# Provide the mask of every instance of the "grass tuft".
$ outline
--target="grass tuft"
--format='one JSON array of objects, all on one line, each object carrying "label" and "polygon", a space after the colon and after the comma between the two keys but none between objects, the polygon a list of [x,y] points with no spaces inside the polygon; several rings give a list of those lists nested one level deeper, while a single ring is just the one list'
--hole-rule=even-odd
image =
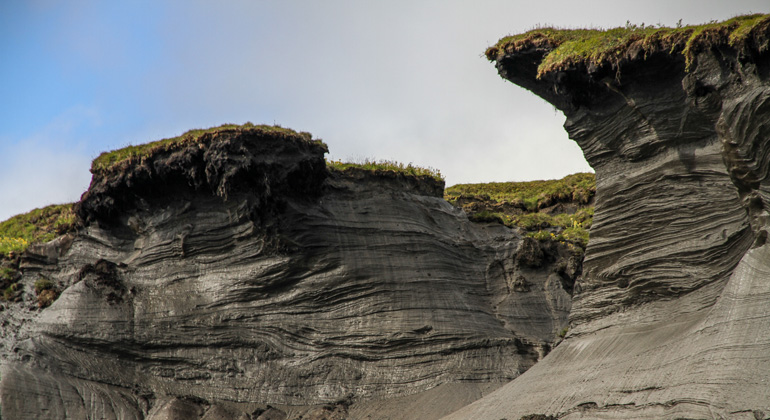
[{"label": "grass tuft", "polygon": [[368,171],[372,173],[383,172],[394,172],[409,176],[419,177],[424,176],[431,177],[439,181],[443,181],[444,179],[439,170],[429,167],[427,168],[414,165],[411,163],[405,165],[399,162],[384,160],[374,160],[366,159],[362,162],[347,162],[326,160],[328,170],[343,172],[351,168]]},{"label": "grass tuft", "polygon": [[41,276],[34,284],[34,290],[37,297],[38,307],[42,309],[51,305],[59,296],[59,292],[52,281]]},{"label": "grass tuft", "polygon": [[17,300],[17,299],[21,294],[21,285],[18,283],[13,283],[4,289],[2,297],[4,301],[12,302]]},{"label": "grass tuft", "polygon": [[640,47],[645,51],[665,51],[684,55],[688,71],[695,56],[700,49],[711,45],[726,44],[737,49],[743,48],[753,29],[761,25],[770,24],[770,14],[754,14],[736,17],[722,22],[713,21],[702,25],[678,26],[673,28],[654,25],[636,25],[628,22],[626,26],[604,30],[596,29],[565,29],[549,27],[537,28],[521,34],[504,37],[486,50],[485,55],[491,61],[497,61],[505,55],[533,48],[546,48],[551,50],[539,64],[537,76],[539,78],[548,73],[559,71],[579,65],[600,65],[610,64],[617,68],[619,62],[632,47]]}]

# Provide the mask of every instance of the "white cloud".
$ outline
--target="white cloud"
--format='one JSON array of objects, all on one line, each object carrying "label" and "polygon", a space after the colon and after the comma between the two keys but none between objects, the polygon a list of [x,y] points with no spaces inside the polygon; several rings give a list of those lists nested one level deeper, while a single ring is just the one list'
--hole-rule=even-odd
[{"label": "white cloud", "polygon": [[39,130],[21,141],[13,142],[5,137],[0,143],[0,195],[0,222],[14,215],[51,204],[57,204],[77,201],[87,188],[90,181],[90,159],[84,142],[72,137],[72,133],[82,124],[99,125],[99,115],[94,109],[76,107],[66,111]]},{"label": "white cloud", "polygon": [[[75,200],[87,185],[89,163],[97,149],[108,150],[180,134],[186,130],[229,122],[277,123],[321,137],[330,145],[331,157],[390,159],[438,168],[447,176],[447,184],[552,178],[590,169],[579,151],[561,127],[564,119],[545,101],[497,76],[495,68],[481,56],[485,48],[507,34],[525,31],[541,23],[567,27],[620,27],[627,21],[674,25],[681,17],[686,24],[721,19],[751,11],[768,12],[766,0],[724,1],[716,0],[621,2],[615,0],[530,2],[442,0],[422,1],[250,1],[165,3],[157,9],[147,7],[148,23],[137,30],[135,25],[146,10],[125,5],[118,11],[84,2],[76,4],[90,10],[75,10],[64,16],[55,34],[75,31],[62,39],[60,59],[70,58],[102,71],[93,88],[96,100],[72,99],[99,104],[104,114],[121,121],[109,120],[97,130],[100,115],[75,107],[27,139],[7,139],[0,146],[0,177],[0,196],[14,198],[0,202],[0,218],[52,202]],[[102,13],[110,13],[110,24],[98,23]],[[63,63],[65,70],[80,67]],[[131,18],[116,19],[124,13]]]}]

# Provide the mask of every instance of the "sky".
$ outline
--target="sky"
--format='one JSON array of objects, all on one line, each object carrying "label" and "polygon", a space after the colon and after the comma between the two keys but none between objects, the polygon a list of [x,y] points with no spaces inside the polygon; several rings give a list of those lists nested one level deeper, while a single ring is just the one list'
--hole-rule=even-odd
[{"label": "sky", "polygon": [[386,159],[439,169],[449,184],[554,179],[572,173],[591,170],[580,150],[563,131],[564,116],[543,100],[502,78],[483,56],[484,50],[503,36],[526,31],[538,25],[605,28],[644,23],[671,26],[722,20],[741,14],[770,12],[768,0],[527,1],[277,0],[230,1],[162,0],[105,1],[1,0],[0,11],[0,220],[46,205],[77,201],[90,183],[90,162],[102,152],[178,135],[188,130],[233,123],[275,124],[310,133],[328,143],[330,160]]}]

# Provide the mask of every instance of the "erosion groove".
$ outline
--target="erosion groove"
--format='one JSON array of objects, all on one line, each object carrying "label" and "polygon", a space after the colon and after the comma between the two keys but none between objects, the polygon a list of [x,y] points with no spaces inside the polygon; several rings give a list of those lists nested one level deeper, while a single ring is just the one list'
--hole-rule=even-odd
[{"label": "erosion groove", "polygon": [[[95,171],[90,189],[76,206],[79,229],[68,238],[30,247],[18,263],[23,291],[18,301],[3,303],[0,394],[3,419],[52,419],[65,418],[146,419],[246,418],[263,419],[442,417],[525,372],[552,349],[566,323],[572,299],[554,259],[544,258],[537,269],[518,263],[525,239],[516,231],[496,223],[476,223],[443,199],[443,182],[435,177],[363,170],[326,171],[323,155],[326,147],[305,136],[229,127],[204,133],[194,142],[156,150],[143,158]],[[32,283],[43,275],[62,292],[49,308],[33,310]],[[513,279],[525,279],[526,287],[513,288]]]},{"label": "erosion groove", "polygon": [[740,47],[729,42],[729,32],[717,32],[689,58],[680,53],[635,45],[620,53],[612,63],[577,63],[538,74],[538,64],[553,46],[519,44],[494,57],[500,75],[544,98],[565,112],[567,133],[579,144],[596,173],[595,213],[582,276],[576,284],[568,336],[555,350],[526,373],[494,393],[450,415],[447,419],[482,419],[519,418],[534,412],[570,419],[766,418],[770,413],[770,388],[765,381],[770,368],[770,332],[766,308],[770,293],[770,245],[766,244],[770,163],[770,55],[768,51],[770,17],[752,17],[754,24]]}]

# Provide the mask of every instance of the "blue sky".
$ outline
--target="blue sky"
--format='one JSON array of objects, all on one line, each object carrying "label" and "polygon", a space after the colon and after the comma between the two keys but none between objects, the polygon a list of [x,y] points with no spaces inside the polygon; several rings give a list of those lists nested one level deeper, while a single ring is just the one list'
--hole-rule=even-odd
[{"label": "blue sky", "polygon": [[77,200],[88,186],[90,161],[103,151],[177,135],[187,130],[233,122],[273,123],[312,133],[328,142],[334,159],[392,159],[441,169],[449,184],[553,178],[590,169],[562,129],[563,116],[539,98],[499,78],[493,66],[481,57],[485,48],[507,34],[525,31],[540,23],[569,27],[622,27],[626,22],[673,25],[681,18],[685,24],[724,19],[749,12],[770,12],[767,0],[635,1],[413,1],[107,1],[31,1],[3,0],[0,7],[0,153],[0,220],[36,207]]}]

